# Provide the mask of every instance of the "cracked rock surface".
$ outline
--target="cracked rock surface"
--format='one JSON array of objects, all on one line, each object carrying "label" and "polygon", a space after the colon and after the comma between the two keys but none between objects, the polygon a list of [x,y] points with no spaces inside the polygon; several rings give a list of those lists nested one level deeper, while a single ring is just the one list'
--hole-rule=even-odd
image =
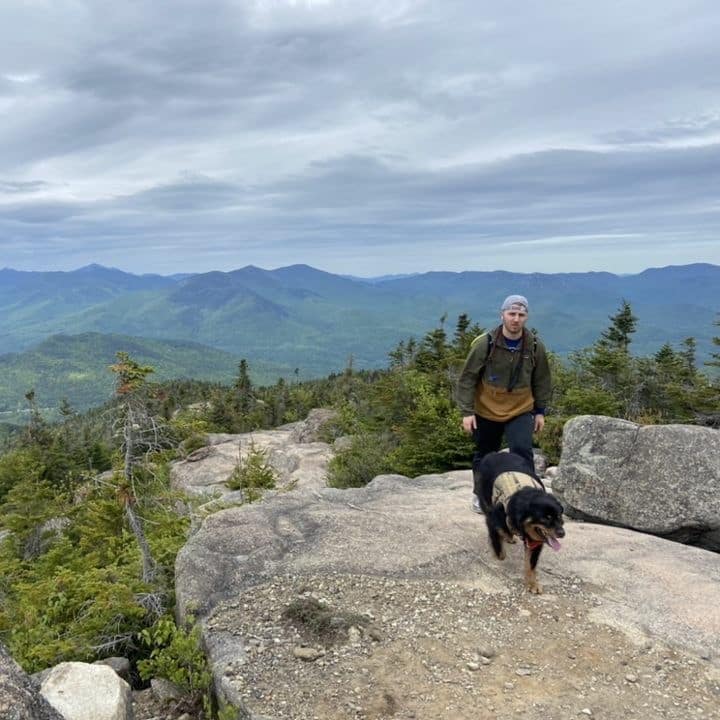
[{"label": "cracked rock surface", "polygon": [[[505,563],[497,562],[488,546],[483,517],[470,512],[471,480],[469,471],[410,478],[382,475],[365,488],[353,490],[311,489],[282,494],[251,505],[223,510],[208,517],[178,556],[176,584],[180,614],[194,612],[202,623],[218,691],[252,718],[315,718],[325,720],[351,718],[566,718],[588,716],[607,718],[679,718],[716,716],[720,693],[720,611],[716,593],[720,583],[720,555],[629,530],[571,521],[560,553],[544,549],[538,568],[544,595],[532,596],[522,588],[523,548],[510,545]],[[316,624],[301,625],[284,614],[293,602],[310,599],[326,608],[336,633],[329,638]]]}]

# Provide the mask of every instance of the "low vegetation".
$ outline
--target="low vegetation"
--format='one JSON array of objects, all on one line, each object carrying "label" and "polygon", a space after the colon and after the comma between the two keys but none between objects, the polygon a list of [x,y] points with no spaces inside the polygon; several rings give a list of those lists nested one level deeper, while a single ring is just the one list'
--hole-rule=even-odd
[{"label": "low vegetation", "polygon": [[274,488],[277,480],[277,473],[269,461],[268,452],[251,444],[246,455],[238,460],[238,464],[227,483],[228,487],[233,490],[241,490],[244,494],[244,502],[252,502],[260,498],[262,490]]}]

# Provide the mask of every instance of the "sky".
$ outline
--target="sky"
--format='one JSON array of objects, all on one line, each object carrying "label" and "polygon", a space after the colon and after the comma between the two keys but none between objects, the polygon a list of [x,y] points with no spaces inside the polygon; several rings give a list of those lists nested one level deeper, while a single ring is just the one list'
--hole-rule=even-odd
[{"label": "sky", "polygon": [[638,272],[648,267],[701,262],[720,264],[720,6],[717,0],[525,0],[505,3],[476,0],[128,0],[8,0],[0,4],[0,266],[24,270],[71,270],[94,262],[136,273],[227,271],[250,264],[270,269],[302,262],[335,273],[369,276],[437,270],[585,271]]}]

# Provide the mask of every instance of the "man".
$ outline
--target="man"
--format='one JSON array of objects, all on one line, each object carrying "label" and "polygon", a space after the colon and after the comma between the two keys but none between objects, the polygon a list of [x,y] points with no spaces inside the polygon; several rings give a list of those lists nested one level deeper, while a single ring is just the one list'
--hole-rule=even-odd
[{"label": "man", "polygon": [[473,456],[474,497],[473,510],[481,512],[479,500],[480,477],[478,468],[483,457],[490,452],[499,450],[504,435],[510,450],[526,460],[529,472],[534,473],[533,446],[532,435],[541,431],[544,425],[544,414],[552,392],[551,376],[546,352],[543,343],[525,328],[528,317],[528,300],[522,295],[510,295],[503,302],[501,308],[501,325],[492,331],[479,336],[473,343],[458,381],[457,402],[463,416],[463,429],[472,434],[477,448]]}]

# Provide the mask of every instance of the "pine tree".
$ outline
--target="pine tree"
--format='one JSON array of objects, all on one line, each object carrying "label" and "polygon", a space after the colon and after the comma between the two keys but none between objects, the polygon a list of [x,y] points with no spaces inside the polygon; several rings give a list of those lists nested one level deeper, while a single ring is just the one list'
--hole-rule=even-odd
[{"label": "pine tree", "polygon": [[635,332],[637,323],[637,317],[633,315],[630,304],[627,300],[623,299],[621,306],[617,313],[609,318],[612,324],[602,333],[599,343],[610,350],[618,350],[627,353],[631,339],[631,335]]},{"label": "pine tree", "polygon": [[[712,341],[713,345],[719,350],[716,352],[712,352],[711,355],[712,360],[707,361],[703,364],[710,367],[720,367],[720,336],[713,336]],[[720,327],[720,317],[715,320],[713,324]]]},{"label": "pine tree", "polygon": [[31,445],[33,444],[43,446],[49,443],[49,430],[48,425],[42,416],[37,404],[36,394],[34,389],[30,389],[24,396],[28,404],[29,417],[25,432],[25,442]]},{"label": "pine tree", "polygon": [[238,376],[234,384],[237,401],[237,410],[242,419],[251,411],[254,401],[252,384],[249,376],[249,372],[247,360],[243,358],[240,362],[238,368]]},{"label": "pine tree", "polygon": [[682,368],[683,379],[691,383],[697,374],[696,359],[696,354],[697,344],[694,337],[688,337],[683,340],[682,344],[683,348],[680,352],[680,356]]},{"label": "pine tree", "polygon": [[461,313],[458,317],[454,337],[454,342],[456,346],[461,345],[464,341],[471,323],[469,317],[466,313]]}]

